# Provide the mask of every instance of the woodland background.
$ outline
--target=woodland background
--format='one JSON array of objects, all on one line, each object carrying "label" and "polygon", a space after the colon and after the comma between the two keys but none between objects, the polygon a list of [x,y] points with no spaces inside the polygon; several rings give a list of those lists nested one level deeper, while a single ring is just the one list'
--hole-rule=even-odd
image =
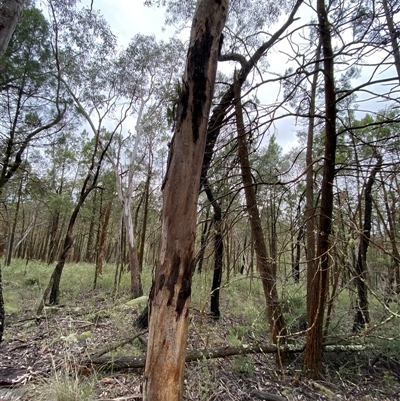
[{"label": "woodland background", "polygon": [[[321,21],[321,2],[232,1],[221,41],[217,77],[208,128],[197,213],[197,229],[193,271],[208,295],[196,308],[215,320],[231,313],[224,303],[224,291],[238,281],[246,283],[236,296],[241,299],[262,283],[265,296],[258,309],[264,316],[265,332],[276,345],[295,343],[305,346],[305,372],[310,378],[320,378],[323,366],[321,355],[312,347],[321,348],[328,341],[338,343],[345,338],[370,344],[375,337],[383,347],[399,345],[400,250],[399,117],[400,54],[398,45],[400,4],[397,0],[339,1],[323,2],[331,44],[331,56],[327,56]],[[34,309],[39,317],[46,306],[64,303],[62,291],[66,265],[83,263],[93,277],[92,291],[98,291],[105,270],[115,275],[106,292],[114,300],[120,296],[136,298],[149,293],[149,284],[143,292],[143,276],[149,282],[158,260],[161,228],[162,195],[182,96],[182,75],[186,57],[185,26],[193,20],[194,2],[169,1],[166,5],[166,22],[175,26],[177,34],[162,42],[139,33],[122,49],[101,12],[75,1],[48,0],[39,2],[28,1],[9,44],[0,61],[0,242],[3,258],[1,268],[8,279],[1,284],[5,295],[14,264],[26,263],[25,272],[37,285],[38,275],[29,276],[30,266],[39,262],[46,265],[48,284],[41,282]],[[280,145],[283,128],[296,131],[297,142],[291,147]],[[286,66],[277,72],[274,63]],[[176,194],[185,190],[177,185]],[[7,296],[5,306],[7,326]]]}]

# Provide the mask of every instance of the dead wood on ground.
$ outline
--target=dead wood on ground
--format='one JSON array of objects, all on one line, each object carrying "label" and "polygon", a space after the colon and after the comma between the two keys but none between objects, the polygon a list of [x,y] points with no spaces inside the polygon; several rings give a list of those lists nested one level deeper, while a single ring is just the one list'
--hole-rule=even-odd
[{"label": "dead wood on ground", "polygon": [[[190,362],[207,359],[221,358],[238,355],[254,354],[263,353],[268,354],[275,353],[279,350],[280,354],[291,353],[298,353],[304,351],[304,347],[294,347],[292,346],[278,347],[272,344],[261,344],[257,345],[251,345],[231,346],[221,347],[213,349],[187,350],[186,362]],[[85,371],[89,368],[101,369],[103,371],[117,371],[131,369],[143,368],[145,365],[146,355],[136,357],[132,356],[97,356],[81,361],[80,368]],[[325,347],[325,352],[357,352],[366,348],[367,346],[351,344],[346,345],[330,345]],[[100,353],[95,354],[99,355]]]}]

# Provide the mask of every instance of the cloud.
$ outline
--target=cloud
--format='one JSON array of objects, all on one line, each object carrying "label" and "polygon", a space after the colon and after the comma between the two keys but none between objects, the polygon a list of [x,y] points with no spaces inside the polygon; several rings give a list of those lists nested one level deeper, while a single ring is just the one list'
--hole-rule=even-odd
[{"label": "cloud", "polygon": [[[164,8],[144,7],[143,1],[133,0],[93,0],[93,9],[99,10],[110,25],[113,32],[117,37],[118,41],[121,46],[127,46],[130,40],[135,34],[139,33],[147,35],[156,35],[157,39],[164,39],[170,35],[163,31],[164,19]],[[83,3],[86,6],[90,6],[91,0],[84,0]]]}]

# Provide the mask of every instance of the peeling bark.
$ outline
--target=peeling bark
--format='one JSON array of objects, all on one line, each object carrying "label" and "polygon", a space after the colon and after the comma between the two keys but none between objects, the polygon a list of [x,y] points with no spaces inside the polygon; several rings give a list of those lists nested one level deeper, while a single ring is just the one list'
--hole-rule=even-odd
[{"label": "peeling bark", "polygon": [[170,152],[169,164],[163,186],[163,201],[161,243],[159,257],[149,301],[150,310],[148,350],[144,376],[143,393],[144,401],[177,401],[183,398],[183,381],[188,325],[188,310],[190,301],[193,266],[193,252],[196,227],[197,205],[200,183],[200,176],[206,140],[207,125],[215,83],[220,36],[225,23],[229,0],[202,0],[198,4],[193,20],[185,70],[178,109],[178,117]]}]

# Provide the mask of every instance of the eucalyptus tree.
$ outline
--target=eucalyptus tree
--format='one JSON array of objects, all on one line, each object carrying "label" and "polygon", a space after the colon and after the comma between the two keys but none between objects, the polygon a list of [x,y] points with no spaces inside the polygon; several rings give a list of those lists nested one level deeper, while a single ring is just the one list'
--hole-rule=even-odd
[{"label": "eucalyptus tree", "polygon": [[[274,2],[247,2],[245,7],[240,1],[232,1],[230,5],[229,18],[224,33],[219,61],[240,66],[239,75],[239,84],[249,90],[251,86],[251,82],[246,82],[247,78],[254,78],[253,72],[256,76],[266,70],[267,66],[266,56],[268,51],[280,40],[289,26],[294,22],[296,13],[302,2],[298,0],[292,7],[285,3],[283,8],[278,8]],[[233,77],[231,73],[231,78],[220,83],[221,89],[218,94],[216,106],[213,108],[208,127],[207,142],[202,172],[201,183],[205,190],[211,203],[214,207],[215,217],[220,214],[220,206],[217,200],[221,195],[212,194],[213,183],[208,174],[216,145],[222,128],[226,123],[228,114],[233,104],[234,95],[233,86]],[[193,6],[192,2],[187,2],[184,7],[178,6],[177,2],[170,2],[169,15],[172,21],[172,15],[185,19],[189,16]],[[265,32],[265,28],[274,24],[282,13],[287,11],[288,15],[281,27],[274,32],[271,36]],[[215,256],[219,255],[221,251],[216,251]],[[216,262],[216,267],[220,264]]]},{"label": "eucalyptus tree", "polygon": [[[309,46],[301,48],[301,58],[298,52],[293,52],[292,61],[297,63],[297,67],[283,76],[285,84],[284,99],[291,100],[291,111],[285,103],[285,113],[295,115],[298,120],[304,118],[308,121],[307,182],[307,206],[308,244],[307,248],[308,280],[307,300],[308,320],[306,355],[306,368],[312,376],[318,376],[321,368],[322,348],[322,339],[317,340],[315,336],[323,336],[324,311],[328,294],[332,297],[334,290],[329,294],[328,272],[330,268],[330,256],[334,250],[333,237],[329,239],[333,223],[334,179],[342,165],[342,156],[335,151],[337,142],[343,141],[343,126],[346,117],[356,102],[362,107],[372,100],[398,103],[398,98],[395,94],[398,86],[398,77],[393,76],[392,48],[382,50],[382,43],[391,43],[385,27],[383,9],[377,7],[369,9],[370,5],[375,5],[379,2],[349,2],[339,1],[330,4],[318,1],[318,22],[312,21],[311,36],[313,43]],[[314,219],[315,211],[320,215],[316,241],[317,249],[314,255]],[[324,169],[322,177],[314,173],[320,165],[322,153]],[[321,180],[319,201],[318,187],[315,183],[315,178]],[[319,139],[314,137],[317,131],[323,132]],[[354,88],[345,83],[353,79]],[[321,95],[325,96],[325,101],[321,103]],[[362,224],[358,224],[359,229],[362,230]],[[321,43],[321,52],[317,43]],[[395,7],[390,11],[395,14]],[[322,122],[326,128],[321,129]],[[297,47],[298,43],[290,42]],[[322,77],[325,83],[319,82]],[[325,74],[318,74],[322,70]]]},{"label": "eucalyptus tree", "polygon": [[372,195],[372,191],[376,176],[382,168],[382,156],[379,153],[375,154],[376,162],[373,166],[364,187],[364,216],[359,244],[357,259],[355,267],[355,282],[357,289],[358,299],[355,316],[354,318],[353,331],[357,332],[367,327],[370,323],[370,319],[367,290],[367,286],[366,282],[367,278],[367,269],[366,265],[367,257],[367,253],[371,237],[372,215],[373,200]]},{"label": "eucalyptus tree", "polygon": [[[24,152],[30,144],[44,142],[48,137],[61,128],[60,122],[64,115],[66,108],[66,100],[59,83],[53,78],[56,67],[51,51],[49,25],[41,11],[35,8],[30,8],[25,10],[24,14],[6,52],[1,60],[3,69],[0,80],[0,95],[2,100],[0,109],[1,135],[1,151],[0,192],[22,164]],[[35,31],[35,35],[31,35],[31,31]]]},{"label": "eucalyptus tree", "polygon": [[238,153],[241,167],[243,184],[246,198],[246,204],[249,215],[255,252],[257,257],[257,264],[263,286],[267,307],[268,317],[273,343],[285,342],[285,337],[287,333],[286,324],[280,305],[276,283],[276,254],[268,255],[266,243],[257,202],[249,160],[248,142],[246,128],[244,124],[243,111],[241,99],[240,87],[236,76],[235,95],[236,101],[235,105],[238,139]]},{"label": "eucalyptus tree", "polygon": [[[163,189],[162,231],[159,259],[150,296],[150,313],[148,349],[144,377],[143,394],[144,400],[181,400],[183,396],[183,373],[185,361],[188,321],[188,310],[190,302],[193,254],[196,225],[197,202],[200,186],[200,176],[206,139],[208,116],[210,111],[214,87],[220,38],[228,11],[228,1],[201,0],[197,5],[193,20],[185,70],[181,86],[177,117]],[[177,193],[176,188],[181,188]]]},{"label": "eucalyptus tree", "polygon": [[[57,62],[58,72],[57,77],[68,93],[77,113],[90,128],[92,137],[88,143],[90,156],[82,182],[77,201],[70,217],[63,244],[56,266],[44,293],[38,311],[40,313],[48,296],[51,304],[59,303],[59,288],[62,271],[74,241],[73,229],[82,206],[88,196],[92,191],[97,189],[97,182],[106,152],[115,133],[120,130],[131,110],[135,93],[131,93],[127,99],[122,89],[125,85],[126,78],[120,72],[116,55],[116,40],[109,27],[99,13],[85,8],[78,8],[75,1],[67,3],[56,0],[48,0],[47,4],[49,16],[52,22],[53,55]],[[82,28],[77,32],[76,26]]]},{"label": "eucalyptus tree", "polygon": [[[248,2],[244,8],[240,2],[232,1],[230,7],[230,12],[226,28],[224,32],[224,40],[221,44],[221,52],[219,56],[219,61],[232,63],[239,66],[238,79],[239,88],[243,87],[250,91],[251,84],[245,80],[256,70],[259,74],[266,69],[267,64],[265,56],[269,49],[277,42],[294,20],[295,15],[302,1],[298,0],[292,8],[287,7],[290,12],[288,17],[279,29],[272,35],[266,37],[263,28],[276,22],[281,10],[272,2]],[[207,140],[201,178],[201,184],[205,189],[211,203],[218,221],[221,213],[220,206],[216,200],[217,196],[211,194],[212,183],[208,175],[216,144],[222,128],[226,123],[228,113],[234,102],[234,83],[232,78],[226,82],[223,82],[224,89],[219,93],[217,105],[213,108],[208,127]],[[215,274],[218,274],[220,262],[216,262]],[[220,255],[221,250],[216,249],[215,256]],[[265,301],[269,304],[268,295]],[[222,240],[215,244],[221,244]],[[213,298],[215,291],[213,287]]]},{"label": "eucalyptus tree", "polygon": [[307,320],[308,326],[305,356],[305,369],[310,376],[315,378],[320,376],[322,363],[323,320],[328,282],[330,238],[333,203],[333,186],[335,171],[336,139],[336,96],[334,74],[334,57],[332,43],[332,33],[326,5],[324,0],[317,0],[317,8],[319,28],[323,59],[325,106],[325,141],[323,177],[321,187],[321,195],[320,214],[317,241],[316,263],[312,272],[308,277],[307,291],[311,295],[307,296]]},{"label": "eucalyptus tree", "polygon": [[[299,279],[300,251],[300,240],[305,227],[306,260],[307,274],[312,274],[315,258],[315,237],[316,215],[317,206],[315,200],[319,198],[319,192],[315,180],[316,172],[320,166],[320,152],[314,152],[314,132],[319,130],[323,121],[320,114],[322,99],[321,83],[319,78],[321,46],[319,35],[313,24],[308,28],[307,43],[304,47],[302,60],[294,54],[290,54],[290,60],[297,68],[291,67],[285,71],[282,81],[282,86],[284,90],[284,98],[293,111],[293,113],[298,120],[297,124],[304,127],[304,131],[299,131],[298,136],[300,144],[305,147],[305,158],[303,167],[305,172],[305,199],[304,218],[299,218],[303,214],[300,200],[298,206],[301,211],[298,215],[296,253],[294,259],[293,272],[295,279]],[[304,74],[299,73],[301,70]]]},{"label": "eucalyptus tree", "polygon": [[[44,141],[53,133],[60,129],[60,122],[64,115],[66,108],[59,83],[53,80],[52,75],[56,68],[50,52],[49,29],[48,24],[40,11],[32,6],[26,9],[12,37],[13,31],[20,16],[23,1],[3,1],[0,7],[1,14],[0,57],[1,72],[0,83],[1,104],[0,109],[0,195],[5,186],[19,169],[23,163],[26,150],[30,145]],[[0,271],[0,340],[2,339],[4,323],[4,311],[2,299],[1,276]],[[34,31],[35,35],[30,34]]]},{"label": "eucalyptus tree", "polygon": [[[350,204],[347,218],[351,236],[354,240],[355,246],[351,273],[355,285],[356,295],[356,301],[353,331],[359,331],[369,326],[370,319],[368,295],[371,285],[369,265],[373,264],[373,257],[367,257],[368,250],[371,246],[375,248],[378,239],[374,238],[374,226],[376,226],[376,216],[380,217],[384,227],[384,232],[387,236],[392,248],[386,252],[392,254],[392,260],[395,261],[397,252],[396,237],[392,235],[393,223],[391,210],[388,208],[387,183],[391,182],[392,171],[396,171],[399,163],[397,147],[398,147],[398,138],[395,133],[398,126],[398,117],[396,111],[384,110],[375,118],[368,114],[359,120],[351,116],[344,126],[340,127],[339,155],[345,151],[345,158],[339,156],[337,179],[338,184],[346,189],[346,201]],[[395,262],[393,272],[389,267],[388,272],[389,277],[395,278]]]},{"label": "eucalyptus tree", "polygon": [[[228,24],[225,30],[223,43],[219,43],[220,51],[219,61],[231,62],[240,65],[239,78],[239,83],[242,87],[257,67],[266,66],[265,55],[282,36],[295,19],[295,15],[303,1],[299,0],[292,6],[285,3],[285,7],[279,8],[272,2],[247,2],[245,8],[240,1],[231,1]],[[211,117],[208,123],[206,146],[201,176],[201,186],[205,186],[216,143],[222,128],[226,122],[226,118],[233,105],[234,96],[233,75],[232,79],[224,84],[226,88],[217,99],[217,105],[213,108]],[[168,1],[168,16],[170,21],[178,19],[186,21],[191,18],[196,2],[186,2]],[[277,21],[282,11],[287,11],[288,15],[281,27],[271,35],[263,30],[269,21]],[[152,0],[146,3],[158,3]],[[198,2],[198,5],[204,2]]]},{"label": "eucalyptus tree", "polygon": [[[131,208],[135,183],[138,179],[137,174],[144,156],[142,151],[146,136],[155,136],[153,132],[146,132],[146,128],[151,128],[151,120],[157,120],[160,125],[166,127],[166,123],[162,121],[162,116],[166,116],[166,105],[176,81],[174,79],[175,74],[179,69],[179,63],[182,53],[182,47],[179,41],[172,39],[169,43],[157,42],[154,37],[138,34],[131,41],[129,45],[120,56],[118,63],[123,75],[127,77],[126,86],[121,89],[127,97],[132,92],[136,94],[137,101],[132,105],[132,114],[136,119],[134,132],[125,138],[120,137],[115,151],[111,152],[112,146],[107,154],[115,175],[118,197],[121,206],[128,247],[129,267],[131,274],[131,293],[134,298],[141,296],[143,292],[140,276],[140,265],[134,237],[135,229],[135,223],[132,219]],[[123,161],[124,151],[131,154],[126,156],[127,162]]]}]

